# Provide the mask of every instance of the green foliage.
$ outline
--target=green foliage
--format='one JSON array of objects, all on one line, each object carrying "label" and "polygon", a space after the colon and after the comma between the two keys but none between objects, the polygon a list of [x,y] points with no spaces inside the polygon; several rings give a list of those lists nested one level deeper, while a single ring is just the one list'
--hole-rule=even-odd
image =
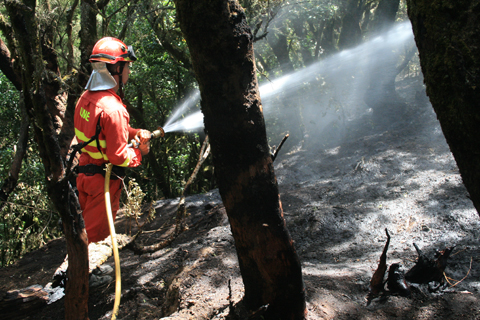
[{"label": "green foliage", "polygon": [[[61,229],[57,223],[58,219],[52,208],[47,195],[44,191],[44,173],[43,166],[35,149],[35,145],[31,142],[23,162],[18,184],[16,188],[9,198],[7,203],[1,203],[2,207],[0,214],[0,266],[2,267],[12,263],[26,253],[41,246],[47,241],[61,235]],[[21,115],[18,107],[19,93],[0,71],[0,91],[2,98],[0,102],[0,124],[2,128],[0,132],[0,181],[4,181],[8,176],[12,161],[15,155],[21,120]]]},{"label": "green foliage", "polygon": [[3,130],[0,130],[0,160],[0,166],[4,164],[5,158],[12,153],[13,149],[11,142],[15,140],[19,132],[20,124],[21,121],[20,114],[17,104],[19,99],[19,94],[15,88],[0,70],[0,96],[2,97],[0,100],[0,126]]},{"label": "green foliage", "polygon": [[14,194],[10,196],[10,200],[4,207],[0,214],[0,266],[3,267],[9,265],[29,251],[39,248],[48,241],[61,235],[61,229],[58,223],[58,216],[53,210],[47,197],[43,190],[43,185],[31,185],[24,183],[19,183]]}]

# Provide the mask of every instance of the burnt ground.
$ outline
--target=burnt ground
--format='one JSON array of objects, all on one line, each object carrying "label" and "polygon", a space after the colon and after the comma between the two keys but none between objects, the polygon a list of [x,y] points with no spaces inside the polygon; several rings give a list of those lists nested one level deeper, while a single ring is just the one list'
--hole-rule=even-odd
[{"label": "burnt ground", "polygon": [[[376,124],[368,113],[344,130],[345,139],[339,144],[318,143],[308,136],[302,144],[277,157],[275,164],[286,222],[301,260],[307,297],[308,319],[480,319],[480,254],[480,220],[461,181],[458,170],[430,105],[415,98],[410,89],[405,96],[409,105],[400,113],[406,117],[395,116],[399,110],[392,110],[393,121]],[[214,190],[206,194],[188,197],[188,229],[169,246],[152,254],[136,255],[127,247],[120,251],[122,267],[122,299],[118,319],[227,319],[231,304],[241,301],[243,290],[233,240],[218,192]],[[386,264],[400,263],[406,271],[413,266],[417,257],[413,243],[429,254],[456,244],[445,271],[450,283],[443,290],[430,292],[428,285],[413,286],[411,297],[390,296],[375,299],[366,307],[369,282],[375,270],[386,240],[385,227],[390,231],[391,239]],[[23,288],[35,284],[46,285],[65,256],[65,242],[60,238],[27,255],[14,266],[0,269],[0,296],[8,290]],[[167,237],[172,228],[178,199],[157,201],[155,220],[147,224],[138,241],[146,245],[155,243]],[[113,306],[114,283],[90,290],[89,319],[108,319]],[[63,298],[41,309],[28,319],[62,319],[64,315]],[[120,217],[117,222],[117,233],[124,233],[125,221]],[[411,82],[401,82],[399,92],[410,86]],[[113,256],[105,262],[113,266]]]}]

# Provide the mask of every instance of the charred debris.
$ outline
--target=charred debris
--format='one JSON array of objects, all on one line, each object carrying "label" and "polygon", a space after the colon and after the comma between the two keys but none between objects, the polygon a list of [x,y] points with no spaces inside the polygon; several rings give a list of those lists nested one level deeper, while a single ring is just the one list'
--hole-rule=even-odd
[{"label": "charred debris", "polygon": [[428,285],[429,292],[439,292],[445,288],[445,277],[444,272],[447,265],[447,261],[455,246],[448,247],[441,251],[435,250],[433,257],[426,255],[414,242],[413,245],[418,255],[415,265],[405,273],[400,263],[392,263],[388,269],[387,279],[384,280],[387,269],[387,253],[390,242],[389,230],[385,229],[387,239],[376,270],[371,278],[369,292],[367,296],[367,306],[376,298],[385,299],[392,295],[407,297],[411,296],[414,289],[421,285]]}]

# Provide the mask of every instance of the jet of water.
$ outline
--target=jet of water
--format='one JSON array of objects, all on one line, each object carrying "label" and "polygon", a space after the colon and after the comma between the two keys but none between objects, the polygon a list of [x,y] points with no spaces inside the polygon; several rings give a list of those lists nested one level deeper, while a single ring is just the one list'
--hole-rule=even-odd
[{"label": "jet of water", "polygon": [[[413,33],[411,25],[409,21],[396,25],[389,31],[377,37],[354,48],[340,52],[325,59],[300,70],[263,84],[259,88],[264,112],[267,117],[280,93],[283,105],[288,105],[290,100],[294,103],[298,101],[299,93],[309,82],[317,81],[322,77],[328,78],[327,80],[338,92],[336,97],[322,96],[322,92],[308,92],[313,97],[305,96],[301,97],[303,101],[310,101],[302,107],[310,122],[325,120],[318,119],[323,111],[321,105],[326,105],[333,100],[343,100],[339,103],[358,105],[356,91],[364,91],[372,70],[378,62],[385,58],[385,51],[399,51],[405,43],[413,40]],[[203,128],[203,114],[199,111],[182,117],[199,102],[200,92],[196,89],[186,100],[177,107],[168,120],[164,127],[165,132],[180,131],[195,131]],[[345,83],[353,78],[356,80],[347,88]]]},{"label": "jet of water", "polygon": [[176,121],[169,121],[163,128],[165,133],[170,132],[179,132],[194,131],[203,128],[203,115],[201,111],[196,112]]},{"label": "jet of water", "polygon": [[203,128],[203,116],[201,112],[197,111],[190,115],[183,117],[184,115],[196,105],[199,100],[200,93],[199,90],[195,90],[188,98],[175,108],[171,116],[167,120],[163,128],[165,132],[186,131],[191,131],[198,130]]}]

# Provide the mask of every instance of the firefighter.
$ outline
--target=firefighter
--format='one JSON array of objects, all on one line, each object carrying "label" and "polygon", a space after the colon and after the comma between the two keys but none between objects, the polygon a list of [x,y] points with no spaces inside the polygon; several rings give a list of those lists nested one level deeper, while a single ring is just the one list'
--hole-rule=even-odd
[{"label": "firefighter", "polygon": [[[111,37],[107,37],[99,40],[94,46],[90,60],[93,70],[84,92],[77,103],[74,117],[75,133],[78,143],[90,142],[82,148],[78,167],[77,188],[89,243],[101,241],[109,235],[109,229],[105,203],[104,187],[105,165],[110,162],[113,166],[110,183],[110,191],[112,212],[114,220],[118,209],[123,179],[126,167],[135,167],[141,164],[142,158],[150,151],[150,144],[151,132],[140,129],[134,129],[129,126],[129,114],[122,101],[123,95],[123,89],[128,80],[130,72],[130,65],[137,59],[131,46],[127,46],[120,40]],[[127,146],[132,139],[136,141],[136,148]]]}]

